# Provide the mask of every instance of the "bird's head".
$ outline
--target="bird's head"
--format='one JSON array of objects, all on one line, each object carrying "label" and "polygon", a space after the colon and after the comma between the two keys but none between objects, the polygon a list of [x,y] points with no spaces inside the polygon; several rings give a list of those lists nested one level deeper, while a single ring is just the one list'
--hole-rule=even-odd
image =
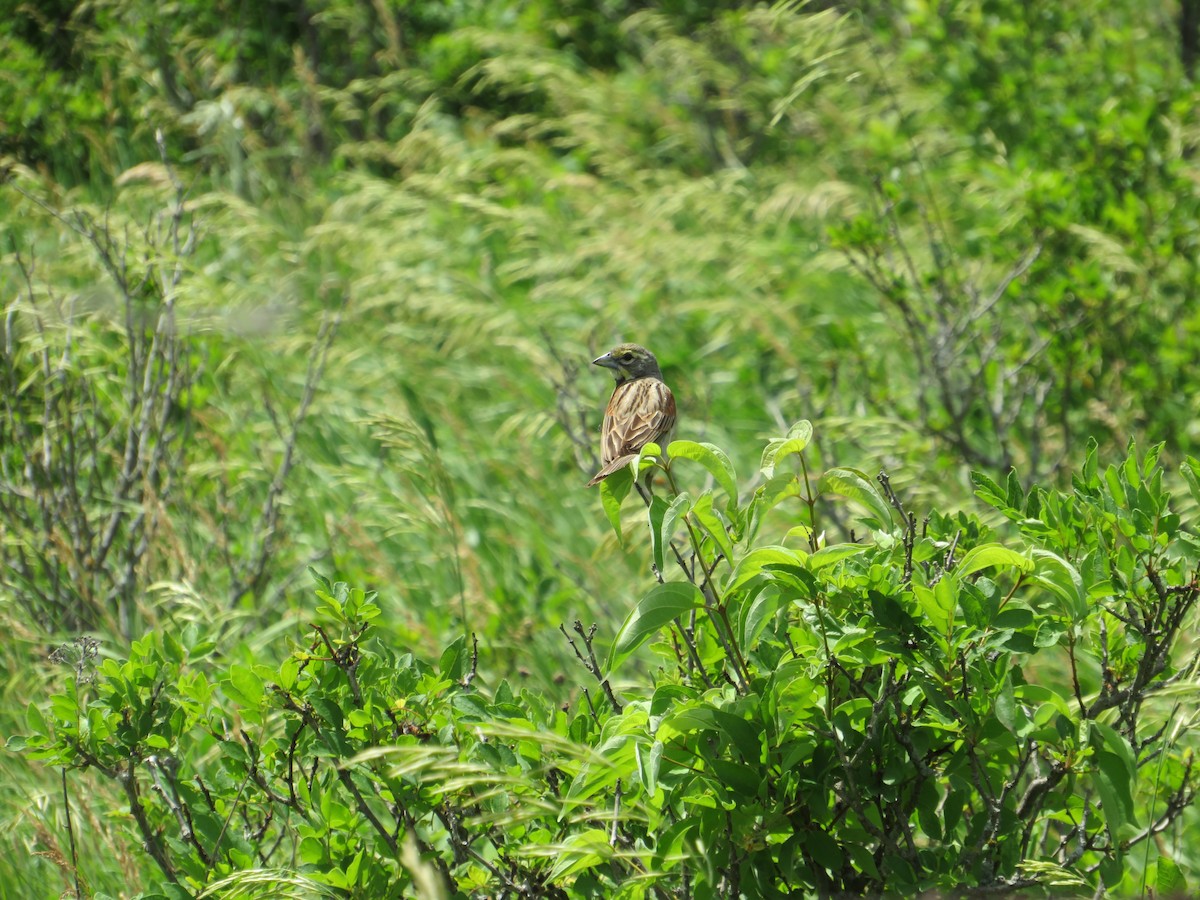
[{"label": "bird's head", "polygon": [[636,344],[624,343],[618,345],[602,356],[594,360],[593,364],[613,370],[614,377],[619,384],[645,377],[651,377],[662,380],[662,373],[655,357],[648,349]]}]

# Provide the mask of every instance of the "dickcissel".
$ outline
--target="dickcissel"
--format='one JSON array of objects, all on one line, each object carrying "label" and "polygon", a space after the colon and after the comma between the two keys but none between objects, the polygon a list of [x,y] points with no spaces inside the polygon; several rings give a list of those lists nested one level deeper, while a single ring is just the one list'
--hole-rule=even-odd
[{"label": "dickcissel", "polygon": [[611,369],[616,382],[616,387],[606,407],[602,428],[601,447],[602,467],[587,484],[592,487],[630,463],[647,443],[654,442],[665,451],[676,423],[676,403],[671,391],[664,382],[658,362],[650,351],[638,344],[622,343],[592,362],[596,365]]}]

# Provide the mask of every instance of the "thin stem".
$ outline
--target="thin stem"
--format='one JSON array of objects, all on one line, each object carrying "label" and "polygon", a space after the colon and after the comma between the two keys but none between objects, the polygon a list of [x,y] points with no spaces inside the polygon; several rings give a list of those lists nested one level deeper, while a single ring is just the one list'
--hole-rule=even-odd
[{"label": "thin stem", "polygon": [[71,852],[72,872],[75,888],[75,898],[84,898],[79,877],[77,853],[67,786],[66,767],[61,769],[61,782],[67,829]]}]

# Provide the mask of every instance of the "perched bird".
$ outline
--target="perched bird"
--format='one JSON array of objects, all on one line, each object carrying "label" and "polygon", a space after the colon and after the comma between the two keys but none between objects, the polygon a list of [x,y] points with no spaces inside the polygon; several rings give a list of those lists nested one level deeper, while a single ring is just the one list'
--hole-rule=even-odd
[{"label": "perched bird", "polygon": [[592,487],[630,463],[647,443],[654,442],[665,450],[676,423],[676,403],[670,390],[663,381],[659,365],[654,355],[647,349],[637,344],[623,343],[592,362],[596,365],[611,369],[617,383],[606,408],[602,427],[601,446],[602,467],[587,484]]}]

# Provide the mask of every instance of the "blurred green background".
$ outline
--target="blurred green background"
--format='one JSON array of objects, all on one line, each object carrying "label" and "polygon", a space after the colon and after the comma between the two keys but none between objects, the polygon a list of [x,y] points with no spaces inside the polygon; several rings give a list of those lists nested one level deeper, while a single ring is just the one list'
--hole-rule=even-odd
[{"label": "blurred green background", "polygon": [[[464,631],[480,635],[480,669],[571,701],[580,672],[557,626],[579,618],[610,635],[652,577],[645,554],[622,549],[587,482],[610,378],[588,361],[622,339],[654,349],[680,404],[679,436],[726,448],[749,489],[764,439],[803,417],[815,421],[820,464],[885,470],[911,507],[972,508],[970,470],[1050,485],[1068,478],[1090,436],[1108,453],[1164,440],[1166,463],[1197,451],[1200,199],[1192,5],[1089,0],[1053,5],[1004,0],[806,3],[347,0],[0,2],[0,277],[4,307],[0,495],[2,732],[66,677],[47,650],[78,633],[94,634],[113,657],[149,628],[212,634],[224,659],[280,658],[300,637],[312,604],[306,566],[377,591],[395,641],[430,655]],[[2,755],[0,896],[51,896],[63,847],[59,785],[53,774]],[[96,796],[83,833],[111,890],[139,882],[141,861],[104,836],[109,797]]]}]

